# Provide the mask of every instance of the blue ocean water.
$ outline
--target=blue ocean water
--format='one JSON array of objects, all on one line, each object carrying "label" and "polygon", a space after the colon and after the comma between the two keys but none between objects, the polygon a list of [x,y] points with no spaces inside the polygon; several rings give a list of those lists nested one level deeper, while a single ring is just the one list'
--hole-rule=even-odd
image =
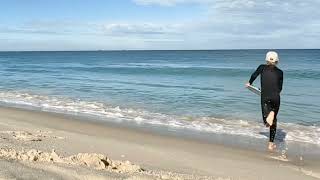
[{"label": "blue ocean water", "polygon": [[[213,50],[211,51],[118,51],[64,52],[0,52],[0,102],[4,105],[30,106],[40,110],[83,115],[92,115],[108,121],[134,122],[140,125],[149,124],[156,126],[165,126],[179,130],[189,129],[195,131],[224,134],[231,134],[249,136],[256,138],[267,138],[259,132],[265,131],[262,123],[259,97],[244,88],[244,84],[248,81],[251,74],[258,65],[262,64],[267,50]],[[284,72],[284,85],[279,116],[279,126],[287,132],[286,140],[291,141],[306,142],[314,144],[320,144],[320,80],[320,50],[277,50],[280,55],[280,62],[279,66]],[[254,84],[259,87],[259,77]]]}]

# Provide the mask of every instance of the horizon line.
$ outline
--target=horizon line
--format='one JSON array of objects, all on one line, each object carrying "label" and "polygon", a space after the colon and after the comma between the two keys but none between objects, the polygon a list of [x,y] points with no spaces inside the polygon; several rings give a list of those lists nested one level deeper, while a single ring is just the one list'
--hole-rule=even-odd
[{"label": "horizon line", "polygon": [[0,52],[101,52],[120,51],[217,51],[226,50],[224,51],[231,50],[320,50],[320,48],[251,48],[245,49],[239,48],[231,49],[233,48],[229,49],[123,49],[105,50],[104,49],[98,50],[100,49],[94,50],[0,50]]}]

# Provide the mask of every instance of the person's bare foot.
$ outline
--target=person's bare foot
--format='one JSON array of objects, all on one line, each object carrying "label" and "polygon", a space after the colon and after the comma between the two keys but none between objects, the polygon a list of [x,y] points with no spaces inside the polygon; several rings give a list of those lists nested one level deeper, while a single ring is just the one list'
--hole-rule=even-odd
[{"label": "person's bare foot", "polygon": [[276,149],[276,144],[272,142],[269,142],[268,149],[268,150],[273,151]]},{"label": "person's bare foot", "polygon": [[274,111],[271,111],[268,116],[266,120],[269,125],[272,126],[274,119],[274,115],[275,115]]}]

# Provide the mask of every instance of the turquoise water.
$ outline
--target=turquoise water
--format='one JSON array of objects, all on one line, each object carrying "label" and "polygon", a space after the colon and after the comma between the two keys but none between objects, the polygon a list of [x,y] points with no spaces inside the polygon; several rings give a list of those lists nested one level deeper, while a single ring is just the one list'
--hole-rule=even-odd
[{"label": "turquoise water", "polygon": [[[0,102],[4,105],[12,105],[27,106],[46,111],[94,116],[106,121],[133,122],[141,126],[148,124],[155,126],[163,126],[177,130],[188,130],[222,134],[230,134],[262,138],[261,131],[266,131],[262,124],[259,97],[245,89],[244,85],[258,65],[264,63],[264,57],[267,50],[217,50],[215,51],[107,51],[85,52],[0,52]],[[278,50],[280,57],[280,67],[284,72],[284,85],[279,116],[280,127],[286,132],[285,140],[320,144],[320,83],[320,50]],[[259,87],[259,80],[254,83]]]}]

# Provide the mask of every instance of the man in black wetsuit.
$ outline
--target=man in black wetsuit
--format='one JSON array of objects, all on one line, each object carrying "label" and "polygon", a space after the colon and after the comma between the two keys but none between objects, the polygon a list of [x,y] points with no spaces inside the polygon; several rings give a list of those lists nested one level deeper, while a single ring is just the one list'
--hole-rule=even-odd
[{"label": "man in black wetsuit", "polygon": [[279,110],[280,104],[280,93],[282,89],[283,81],[283,72],[276,66],[279,61],[278,55],[275,51],[271,51],[267,53],[266,58],[267,64],[263,64],[258,67],[256,71],[252,74],[250,79],[246,86],[250,86],[259,74],[261,78],[261,104],[263,120],[265,125],[270,128],[270,134],[268,150],[274,150],[277,146],[273,143],[275,138],[277,123],[277,115]]}]

